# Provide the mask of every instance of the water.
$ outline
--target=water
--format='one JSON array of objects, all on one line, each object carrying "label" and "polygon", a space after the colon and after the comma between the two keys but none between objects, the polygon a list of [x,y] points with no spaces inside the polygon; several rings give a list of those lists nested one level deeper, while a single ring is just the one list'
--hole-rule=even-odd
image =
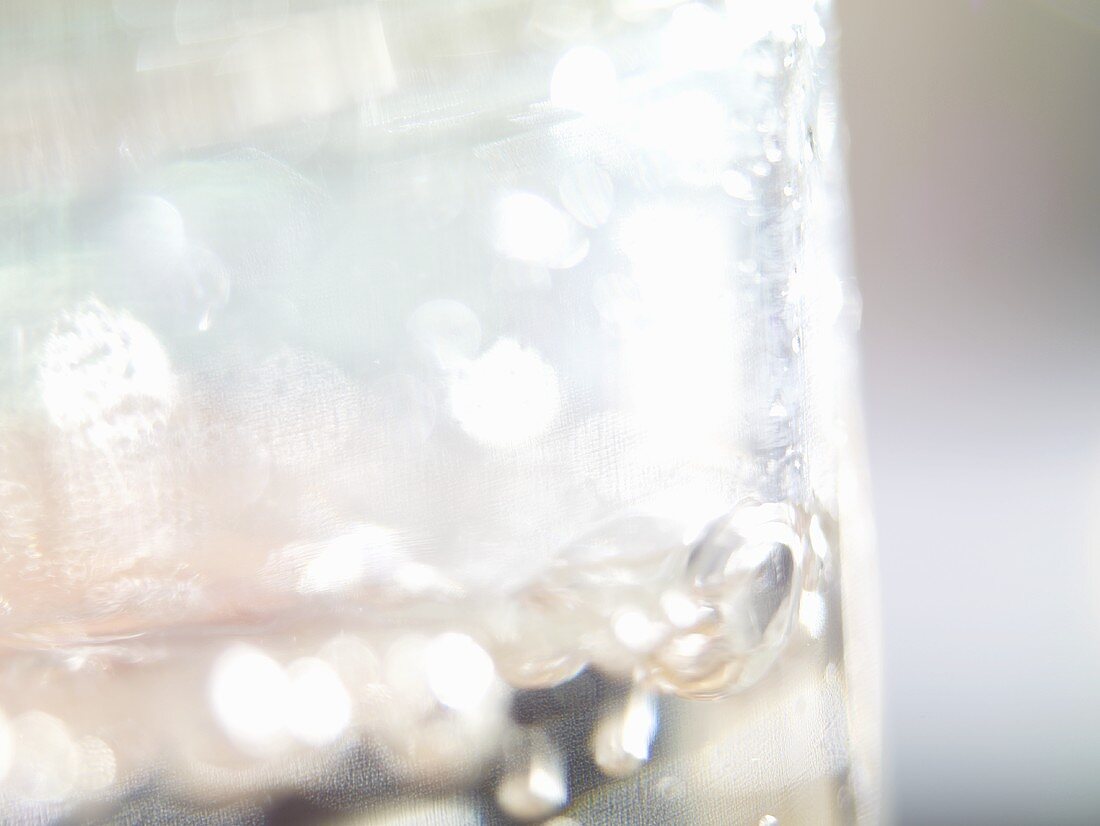
[{"label": "water", "polygon": [[10,72],[0,149],[0,640],[0,813],[25,820],[291,822],[349,817],[360,823],[831,823],[874,821],[873,711],[859,699],[865,673],[859,475],[850,347],[855,297],[845,275],[828,3],[797,2],[278,2],[114,0],[64,11],[17,6],[3,36]]}]

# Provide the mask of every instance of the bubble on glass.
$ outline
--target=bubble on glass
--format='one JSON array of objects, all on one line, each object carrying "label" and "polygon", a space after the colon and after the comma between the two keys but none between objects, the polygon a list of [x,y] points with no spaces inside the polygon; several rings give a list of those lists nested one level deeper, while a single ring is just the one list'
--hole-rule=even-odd
[{"label": "bubble on glass", "polygon": [[36,710],[23,713],[11,721],[10,729],[13,746],[12,761],[7,780],[7,787],[18,796],[34,801],[61,801],[72,792],[80,770],[80,754],[75,741],[65,724],[58,718],[45,712]]},{"label": "bubble on glass", "polygon": [[798,612],[806,550],[798,528],[798,516],[788,505],[746,503],[718,521],[694,547],[685,570],[687,586],[706,609],[698,622],[672,637],[649,658],[654,683],[685,697],[716,698],[750,687],[767,672],[790,637]]},{"label": "bubble on glass", "polygon": [[658,728],[658,716],[655,696],[645,689],[633,688],[620,708],[612,710],[601,719],[594,730],[590,744],[593,759],[602,772],[609,777],[619,778],[627,776],[635,771],[649,759],[651,747]]},{"label": "bubble on glass", "polygon": [[603,111],[614,102],[618,91],[618,79],[614,63],[609,55],[602,50],[591,46],[576,46],[564,54],[555,65],[550,82],[550,104],[556,107],[588,114]]},{"label": "bubble on glass", "polygon": [[474,440],[496,446],[512,446],[522,444],[544,433],[559,414],[561,398],[557,376],[553,368],[536,351],[523,347],[512,339],[501,338],[490,348],[464,368],[453,375],[450,382],[450,409],[456,421]]},{"label": "bubble on glass", "polygon": [[288,665],[286,671],[289,682],[287,717],[287,728],[292,735],[304,743],[317,747],[331,743],[340,737],[348,726],[351,719],[352,702],[347,690],[336,671],[324,660],[312,657],[304,657],[293,661]]},{"label": "bubble on glass", "polygon": [[515,735],[505,754],[505,767],[495,791],[496,803],[507,816],[525,822],[544,819],[559,811],[568,800],[564,761],[564,757],[542,731],[531,728],[522,730]]},{"label": "bubble on glass", "polygon": [[453,370],[466,364],[478,354],[481,345],[482,329],[478,317],[469,307],[458,301],[450,299],[436,299],[420,305],[409,317],[407,328],[417,350],[432,366],[445,370]]},{"label": "bubble on glass", "polygon": [[577,643],[576,617],[568,606],[549,599],[539,600],[537,595],[502,601],[489,611],[485,621],[496,668],[502,679],[514,687],[524,689],[540,689],[551,688],[572,679],[586,667],[587,659]]},{"label": "bubble on glass", "polygon": [[208,682],[208,696],[213,715],[231,741],[244,752],[258,756],[270,754],[284,746],[286,734],[286,711],[290,695],[290,682],[284,669],[272,658],[254,646],[239,642],[224,650],[214,662]]},{"label": "bubble on glass", "polygon": [[493,241],[496,251],[505,257],[529,264],[543,266],[553,269],[565,269],[573,266],[585,257],[588,249],[588,242],[573,219],[538,195],[526,192],[512,192],[501,198],[496,207],[493,222]]},{"label": "bubble on glass", "polygon": [[55,426],[74,437],[82,437],[95,446],[101,447],[146,439],[166,424],[176,401],[177,382],[166,352],[152,330],[125,311],[110,309],[93,298],[73,310],[61,314],[43,346],[39,366],[39,383],[47,414]]},{"label": "bubble on glass", "polygon": [[590,228],[596,228],[606,223],[610,218],[614,205],[614,186],[610,176],[603,168],[593,163],[583,162],[570,167],[562,177],[559,183],[559,196],[563,205],[568,213],[581,224]]}]

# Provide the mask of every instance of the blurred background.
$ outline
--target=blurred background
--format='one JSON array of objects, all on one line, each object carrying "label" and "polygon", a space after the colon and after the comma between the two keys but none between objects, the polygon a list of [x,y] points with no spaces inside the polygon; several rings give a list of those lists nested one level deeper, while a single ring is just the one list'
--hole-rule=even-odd
[{"label": "blurred background", "polygon": [[897,824],[1100,823],[1100,350],[1100,1],[1073,0],[839,0],[857,268],[862,286],[865,393],[881,563],[886,676],[886,771]]}]

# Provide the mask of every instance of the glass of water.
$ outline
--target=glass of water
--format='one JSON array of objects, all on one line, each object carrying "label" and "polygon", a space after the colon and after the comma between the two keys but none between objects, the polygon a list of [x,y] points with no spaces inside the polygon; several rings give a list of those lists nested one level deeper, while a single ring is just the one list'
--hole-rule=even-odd
[{"label": "glass of water", "polygon": [[258,822],[652,824],[835,824],[878,821],[874,596],[852,345],[859,305],[845,266],[845,215],[829,1],[780,0],[94,0],[10,4],[0,31],[5,77],[0,104],[0,818],[18,822]]}]

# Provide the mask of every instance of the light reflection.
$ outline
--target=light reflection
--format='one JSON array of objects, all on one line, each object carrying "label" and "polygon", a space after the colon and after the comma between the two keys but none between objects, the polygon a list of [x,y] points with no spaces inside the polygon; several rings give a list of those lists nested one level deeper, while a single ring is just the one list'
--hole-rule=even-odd
[{"label": "light reflection", "polygon": [[481,346],[482,330],[477,315],[466,305],[458,301],[447,299],[438,299],[421,304],[409,317],[407,328],[416,347],[429,363],[444,370],[456,369],[475,357]]},{"label": "light reflection", "polygon": [[382,581],[390,577],[403,561],[403,555],[397,550],[394,533],[387,529],[368,524],[357,526],[351,530],[328,541],[302,546],[294,550],[294,556],[306,562],[298,581],[298,590],[304,593],[316,593],[346,590],[367,581]]},{"label": "light reflection", "polygon": [[76,744],[79,755],[79,770],[75,783],[76,789],[83,793],[93,793],[104,789],[113,784],[116,778],[117,764],[114,751],[108,744],[98,737],[87,735],[79,739]]},{"label": "light reflection", "polygon": [[582,225],[592,228],[600,227],[607,222],[610,217],[614,204],[614,185],[608,173],[597,165],[590,163],[580,163],[570,168],[559,181],[559,194],[562,204],[570,215]]},{"label": "light reflection", "polygon": [[560,58],[553,71],[550,83],[550,101],[553,106],[583,113],[595,113],[609,106],[617,95],[618,81],[614,63],[605,51],[589,46],[577,46],[567,52]]},{"label": "light reflection", "polygon": [[474,439],[492,445],[505,446],[518,445],[545,432],[558,414],[561,400],[557,376],[554,370],[540,355],[510,339],[503,338],[453,377],[450,384],[450,404],[452,413],[461,427]]},{"label": "light reflection", "polygon": [[636,138],[661,166],[687,185],[699,187],[709,187],[717,184],[732,155],[726,108],[718,98],[703,89],[691,89],[674,94],[666,99],[649,102],[642,111]]},{"label": "light reflection", "polygon": [[428,685],[441,704],[456,710],[469,710],[481,704],[494,685],[496,677],[492,660],[484,650],[468,636],[458,633],[446,633],[432,640],[425,652],[425,660]]},{"label": "light reflection", "polygon": [[635,608],[628,608],[616,612],[612,622],[614,632],[619,641],[633,652],[643,652],[650,651],[662,641],[669,631],[664,624],[649,619],[643,611]]},{"label": "light reflection", "polygon": [[11,764],[13,746],[11,729],[6,716],[0,709],[0,781],[3,781],[9,771]]},{"label": "light reflection", "polygon": [[214,663],[208,686],[209,697],[213,713],[230,739],[243,751],[260,755],[267,754],[283,746],[286,733],[286,711],[290,694],[290,682],[284,669],[273,659],[254,646],[241,643],[232,646],[221,654]]},{"label": "light reflection", "polygon": [[734,34],[728,30],[725,18],[703,3],[693,2],[677,7],[672,13],[661,37],[662,59],[668,69],[676,73],[685,73],[695,71],[715,71],[725,66],[736,56]]},{"label": "light reflection", "polygon": [[643,20],[658,12],[681,4],[685,0],[612,0],[612,7],[616,15],[627,21],[636,21]]},{"label": "light reflection", "polygon": [[726,234],[719,220],[698,211],[667,205],[641,209],[624,221],[620,242],[630,262],[641,305],[639,323],[622,331],[622,377],[631,408],[648,437],[648,447],[659,455],[684,455],[693,449],[707,451],[725,430],[730,410],[734,410],[740,363],[733,310],[724,270],[727,257]]},{"label": "light reflection", "polygon": [[29,711],[12,720],[10,726],[13,746],[12,761],[8,777],[8,787],[18,795],[31,800],[46,801],[62,800],[71,793],[79,771],[79,754],[76,744],[64,723],[53,715],[40,711]]},{"label": "light reflection", "polygon": [[525,192],[514,192],[503,196],[497,205],[494,221],[494,246],[501,255],[522,262],[556,269],[567,268],[579,262],[587,252],[588,244],[571,218],[539,196]]},{"label": "light reflection", "polygon": [[291,734],[304,743],[314,746],[321,746],[336,740],[344,731],[350,722],[352,707],[351,699],[341,679],[332,667],[322,659],[306,657],[291,662],[286,669],[289,681],[287,720],[287,727]]},{"label": "light reflection", "polygon": [[816,591],[802,593],[799,608],[799,623],[811,639],[819,639],[824,635],[827,619],[827,609],[824,597]]},{"label": "light reflection", "polygon": [[176,380],[166,353],[151,329],[124,311],[111,310],[93,298],[73,311],[62,314],[44,345],[39,370],[42,397],[49,417],[58,428],[82,434],[92,444],[103,447],[118,441],[131,441],[150,436],[156,428],[166,423],[176,398]]},{"label": "light reflection", "polygon": [[720,183],[723,190],[734,199],[745,201],[749,201],[753,198],[754,190],[751,179],[737,170],[727,170],[721,174]]}]

